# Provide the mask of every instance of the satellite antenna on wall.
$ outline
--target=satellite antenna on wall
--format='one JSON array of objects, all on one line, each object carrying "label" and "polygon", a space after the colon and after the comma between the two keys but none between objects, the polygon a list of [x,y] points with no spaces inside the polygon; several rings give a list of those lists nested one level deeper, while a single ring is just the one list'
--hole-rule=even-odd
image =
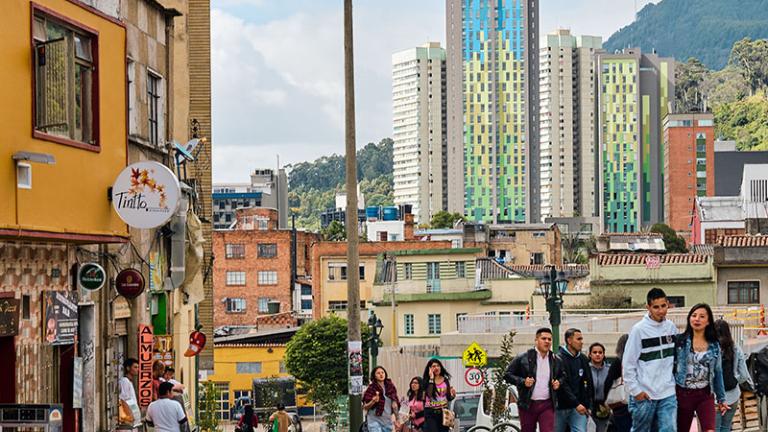
[{"label": "satellite antenna on wall", "polygon": [[205,138],[194,138],[183,145],[175,140],[173,142],[173,147],[175,151],[175,159],[177,171],[177,177],[182,180],[181,171],[182,165],[184,168],[184,179],[187,179],[186,162],[196,160],[199,153],[201,151],[206,140]]}]

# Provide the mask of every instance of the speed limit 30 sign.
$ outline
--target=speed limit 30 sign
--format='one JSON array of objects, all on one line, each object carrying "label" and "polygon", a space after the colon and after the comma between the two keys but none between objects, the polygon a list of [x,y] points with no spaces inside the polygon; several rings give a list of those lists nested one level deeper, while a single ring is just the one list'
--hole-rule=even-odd
[{"label": "speed limit 30 sign", "polygon": [[483,374],[481,370],[475,367],[471,367],[466,369],[465,374],[465,382],[470,386],[475,387],[479,386],[483,384],[484,380]]}]

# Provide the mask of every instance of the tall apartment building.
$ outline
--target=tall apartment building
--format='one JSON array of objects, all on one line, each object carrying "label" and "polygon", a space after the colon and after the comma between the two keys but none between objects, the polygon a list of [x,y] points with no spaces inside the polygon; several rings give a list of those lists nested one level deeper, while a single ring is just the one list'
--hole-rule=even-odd
[{"label": "tall apartment building", "polygon": [[431,42],[424,45],[395,53],[392,57],[393,78],[393,136],[394,140],[393,157],[394,199],[397,205],[410,204],[417,222],[429,222],[433,214],[447,208],[448,173],[445,155],[447,150],[446,95],[446,53],[438,42]]},{"label": "tall apartment building", "polygon": [[[502,2],[487,0],[446,0],[448,86],[448,164],[449,176],[463,175],[464,199],[462,209],[470,220],[492,222],[520,222],[540,220],[538,112],[539,108],[538,47],[538,0],[509,0]],[[456,209],[458,196],[451,193],[448,204],[450,210]],[[449,187],[462,181],[451,176],[448,181]]]},{"label": "tall apartment building", "polygon": [[662,119],[672,110],[674,102],[674,58],[661,58],[655,54],[642,54],[639,49],[628,49],[621,53],[610,54],[602,53],[597,55],[598,91],[598,103],[597,107],[600,160],[598,190],[602,191],[600,210],[605,232],[634,232],[663,219],[663,171],[661,137],[662,133]]},{"label": "tall apartment building", "polygon": [[688,242],[692,241],[691,234],[696,196],[715,196],[714,129],[714,115],[710,113],[682,113],[680,114],[668,114],[664,120],[663,140],[664,168],[664,221]]},{"label": "tall apartment building", "polygon": [[547,35],[540,52],[540,146],[541,218],[558,217],[591,216],[599,214],[596,204],[596,167],[595,102],[596,98],[594,61],[596,53],[602,49],[602,38],[598,36],[573,36],[568,29],[561,29]]}]

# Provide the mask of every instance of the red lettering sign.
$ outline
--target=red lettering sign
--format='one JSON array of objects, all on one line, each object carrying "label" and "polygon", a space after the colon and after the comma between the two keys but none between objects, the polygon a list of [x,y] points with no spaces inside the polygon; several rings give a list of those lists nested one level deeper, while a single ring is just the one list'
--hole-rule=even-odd
[{"label": "red lettering sign", "polygon": [[146,407],[152,402],[153,390],[152,382],[153,378],[152,370],[153,356],[153,335],[151,326],[140,324],[138,336],[138,357],[139,365],[138,388],[138,400],[140,407]]}]

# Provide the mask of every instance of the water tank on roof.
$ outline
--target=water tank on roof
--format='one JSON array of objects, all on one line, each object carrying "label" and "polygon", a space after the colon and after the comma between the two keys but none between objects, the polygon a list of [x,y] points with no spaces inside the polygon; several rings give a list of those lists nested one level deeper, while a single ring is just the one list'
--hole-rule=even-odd
[{"label": "water tank on roof", "polygon": [[383,220],[388,221],[396,221],[398,218],[398,211],[397,207],[384,207],[383,210]]},{"label": "water tank on roof", "polygon": [[379,207],[375,206],[370,206],[366,208],[366,219],[369,221],[375,221],[379,219]]}]

